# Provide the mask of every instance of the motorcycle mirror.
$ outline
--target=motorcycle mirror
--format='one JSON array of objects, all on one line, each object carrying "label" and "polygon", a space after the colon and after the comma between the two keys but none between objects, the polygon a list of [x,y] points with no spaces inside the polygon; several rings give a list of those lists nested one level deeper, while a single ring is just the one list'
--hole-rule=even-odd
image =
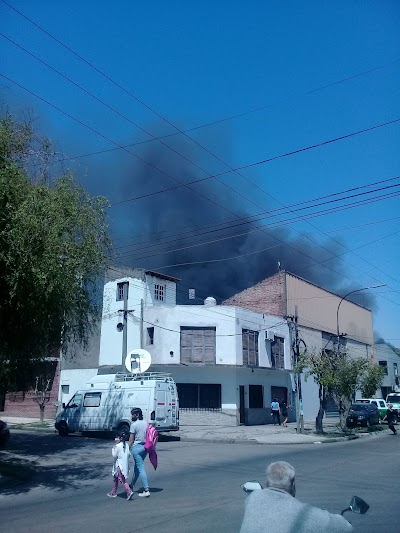
[{"label": "motorcycle mirror", "polygon": [[354,495],[350,503],[350,507],[351,511],[360,514],[364,514],[368,511],[369,507],[369,503],[368,505],[364,500],[359,497],[355,496]]},{"label": "motorcycle mirror", "polygon": [[260,483],[256,481],[249,481],[240,485],[240,486],[244,492],[249,493],[253,492],[254,490],[258,490],[262,489],[262,487]]}]

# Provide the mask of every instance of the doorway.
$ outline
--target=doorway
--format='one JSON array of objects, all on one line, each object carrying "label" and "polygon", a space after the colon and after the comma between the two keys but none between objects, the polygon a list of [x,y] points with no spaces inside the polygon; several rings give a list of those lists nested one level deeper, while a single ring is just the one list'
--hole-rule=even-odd
[{"label": "doorway", "polygon": [[246,423],[245,422],[245,387],[241,385],[239,387],[239,422],[241,425]]}]

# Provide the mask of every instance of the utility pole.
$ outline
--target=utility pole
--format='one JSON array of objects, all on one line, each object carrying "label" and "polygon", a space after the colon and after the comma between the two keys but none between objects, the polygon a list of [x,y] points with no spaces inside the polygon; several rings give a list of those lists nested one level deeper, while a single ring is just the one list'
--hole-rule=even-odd
[{"label": "utility pole", "polygon": [[128,312],[128,291],[129,283],[125,281],[123,288],[123,300],[124,304],[123,313],[123,331],[122,354],[122,361],[121,363],[123,372],[125,368],[125,362],[127,354],[127,334]]},{"label": "utility pole", "polygon": [[[297,424],[296,431],[298,433],[304,433],[304,426],[303,405],[302,401],[301,378],[300,373],[297,371],[294,372],[295,377],[296,397],[296,420]],[[297,308],[296,311],[296,315],[286,317],[291,327],[292,337],[293,361],[294,368],[298,364],[300,356],[300,340],[298,326]]]},{"label": "utility pole", "polygon": [[141,308],[140,315],[140,348],[142,349],[144,344],[143,341],[143,337],[144,333],[143,329],[144,323],[144,319],[143,315],[144,311],[144,303],[143,299],[141,299],[140,310]]}]

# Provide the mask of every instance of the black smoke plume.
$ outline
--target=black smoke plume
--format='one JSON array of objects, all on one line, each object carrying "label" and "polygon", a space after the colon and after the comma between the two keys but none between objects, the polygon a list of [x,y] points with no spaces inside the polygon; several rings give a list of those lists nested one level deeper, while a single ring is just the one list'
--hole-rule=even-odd
[{"label": "black smoke plume", "polygon": [[[147,268],[182,279],[178,286],[178,303],[198,303],[208,296],[214,296],[219,302],[251,286],[276,273],[279,267],[331,291],[342,295],[358,286],[346,277],[346,268],[340,256],[346,251],[338,239],[326,237],[324,243],[316,244],[316,238],[295,232],[286,222],[297,215],[288,211],[278,217],[275,210],[283,206],[232,172],[215,179],[206,179],[190,186],[189,182],[207,178],[207,174],[165,147],[153,142],[139,155],[153,166],[139,162],[132,167],[130,162],[123,171],[122,196],[124,200],[134,199],[112,208],[115,243],[115,260],[116,264]],[[176,136],[164,141],[187,158],[214,174],[228,170],[206,154],[202,156],[187,140],[178,142]],[[274,183],[274,195],[281,200],[285,198],[286,183]],[[353,301],[371,307],[372,297],[364,293],[361,300],[357,294]],[[188,300],[188,288],[196,288],[196,300]],[[310,234],[319,232],[310,226]],[[248,202],[243,196],[252,199],[253,203]],[[318,218],[312,223],[318,227]],[[153,194],[161,189],[166,192]],[[309,197],[315,196],[311,190]],[[164,174],[154,168],[162,169]],[[264,215],[254,216],[257,212]]]}]

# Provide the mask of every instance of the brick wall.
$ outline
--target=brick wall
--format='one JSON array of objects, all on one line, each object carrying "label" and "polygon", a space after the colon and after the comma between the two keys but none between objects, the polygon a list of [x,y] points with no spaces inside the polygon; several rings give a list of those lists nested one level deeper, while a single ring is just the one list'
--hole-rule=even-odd
[{"label": "brick wall", "polygon": [[[12,393],[8,393],[6,396],[4,412],[0,413],[5,416],[9,416],[29,418],[40,418],[40,409],[38,404],[33,400],[34,396],[33,391],[29,391],[24,394],[22,392]],[[57,411],[57,406],[54,404],[58,401],[58,397],[60,374],[60,362],[58,361],[56,368],[51,391],[50,392],[50,400],[45,405],[45,413],[44,415],[46,419],[54,419]]]},{"label": "brick wall", "polygon": [[262,281],[256,285],[245,290],[224,301],[222,305],[229,305],[241,307],[257,312],[279,316],[284,316],[286,313],[285,286],[285,272],[281,272]]}]

